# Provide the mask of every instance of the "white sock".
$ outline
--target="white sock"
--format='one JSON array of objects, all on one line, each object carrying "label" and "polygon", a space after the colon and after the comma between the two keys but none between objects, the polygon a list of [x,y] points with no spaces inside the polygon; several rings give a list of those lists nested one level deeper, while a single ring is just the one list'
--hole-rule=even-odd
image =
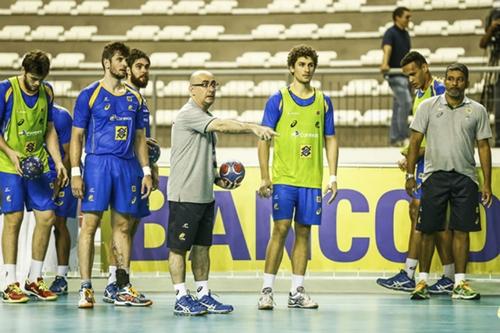
[{"label": "white sock", "polygon": [[59,276],[66,277],[69,270],[69,266],[67,265],[58,265],[57,270],[57,276]]},{"label": "white sock", "polygon": [[116,282],[116,274],[117,266],[109,266],[108,269],[109,274],[108,279],[108,285],[112,284],[112,283]]},{"label": "white sock", "polygon": [[185,283],[181,283],[179,284],[175,284],[173,285],[176,292],[176,299],[180,299],[183,296],[187,295],[187,291],[186,288]]},{"label": "white sock", "polygon": [[276,276],[277,275],[273,274],[264,273],[263,285],[262,289],[269,288],[273,289],[274,284]]},{"label": "white sock", "polygon": [[455,267],[454,263],[450,263],[452,264],[444,265],[443,266],[443,272],[444,276],[445,276],[453,280],[455,272]]},{"label": "white sock", "polygon": [[414,278],[416,268],[418,264],[418,259],[407,258],[405,264],[405,270],[409,278],[412,279]]},{"label": "white sock", "polygon": [[420,272],[419,275],[419,282],[421,281],[425,281],[423,282],[427,283],[429,277],[429,273],[427,272]]},{"label": "white sock", "polygon": [[289,291],[293,294],[297,292],[297,288],[299,287],[303,287],[304,281],[304,275],[298,275],[292,274],[292,280],[291,291]]},{"label": "white sock", "polygon": [[37,282],[38,277],[42,277],[42,271],[43,261],[40,261],[32,259],[29,272],[28,279],[31,282]]},{"label": "white sock", "polygon": [[4,264],[3,267],[4,267],[5,277],[5,287],[6,287],[11,284],[17,282],[16,273],[16,264]]},{"label": "white sock", "polygon": [[465,273],[457,273],[453,276],[455,276],[455,280],[454,287],[456,287],[461,283],[459,282],[465,281]]},{"label": "white sock", "polygon": [[208,281],[209,280],[204,280],[206,281],[196,281],[197,292],[197,296],[199,300],[200,299],[204,296],[209,294]]}]

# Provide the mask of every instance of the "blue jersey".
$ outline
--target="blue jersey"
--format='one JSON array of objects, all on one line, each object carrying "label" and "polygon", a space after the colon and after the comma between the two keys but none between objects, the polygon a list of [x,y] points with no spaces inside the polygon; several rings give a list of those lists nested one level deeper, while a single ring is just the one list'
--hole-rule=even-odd
[{"label": "blue jersey", "polygon": [[[72,117],[69,111],[65,108],[54,103],[52,117],[55,129],[57,133],[60,152],[61,158],[63,160],[65,156],[63,145],[69,144],[71,136],[72,121]],[[54,171],[54,165],[53,161],[51,157],[49,157],[49,167]]]},{"label": "blue jersey", "polygon": [[112,155],[126,159],[130,159],[135,157],[134,147],[135,135],[135,131],[144,128],[143,119],[143,105],[142,98],[138,92],[126,85],[124,85],[126,91],[123,95],[117,96],[106,90],[102,85],[102,81],[97,81],[82,90],[77,99],[74,111],[74,117],[73,126],[79,128],[85,129],[86,133],[86,145],[85,150],[87,155],[93,154],[98,155]]},{"label": "blue jersey", "polygon": [[[9,80],[4,80],[0,82],[0,134],[3,135],[6,129],[11,118],[13,102],[12,86]],[[45,86],[48,99],[48,121],[51,122],[52,120],[53,98],[53,90],[51,86],[46,82],[42,82]],[[24,100],[28,107],[33,107],[37,103],[38,99],[38,93],[31,95],[26,94],[21,88],[21,92]]]},{"label": "blue jersey", "polygon": [[[145,96],[141,94],[142,99],[143,103],[142,109],[143,115],[143,126],[145,130],[145,135],[148,139],[149,138],[151,137],[150,128],[150,113]],[[139,90],[132,86],[127,83],[125,83],[126,85],[132,89],[134,89],[138,92],[140,93]]]},{"label": "blue jersey", "polygon": [[[262,125],[275,129],[280,118],[282,113],[282,108],[283,106],[281,93],[279,91],[270,97],[266,104],[262,121]],[[325,102],[324,135],[329,136],[335,135],[335,130],[333,112],[334,111],[333,106],[331,100],[328,96],[324,96]],[[315,97],[314,93],[310,98],[302,99],[297,96],[289,89],[290,94],[293,99],[298,105],[303,106],[307,106],[313,104]]]}]

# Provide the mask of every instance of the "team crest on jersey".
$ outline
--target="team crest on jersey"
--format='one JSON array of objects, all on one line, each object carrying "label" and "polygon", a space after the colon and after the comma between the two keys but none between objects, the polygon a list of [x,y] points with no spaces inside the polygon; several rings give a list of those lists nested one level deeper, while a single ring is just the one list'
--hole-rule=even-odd
[{"label": "team crest on jersey", "polygon": [[303,158],[311,158],[312,154],[312,146],[310,145],[301,145],[300,152],[300,157]]},{"label": "team crest on jersey", "polygon": [[24,123],[24,119],[20,119],[17,123],[18,126],[20,126]]},{"label": "team crest on jersey", "polygon": [[25,152],[28,153],[33,153],[35,151],[36,147],[36,143],[33,141],[28,141],[27,143],[26,141],[25,148]]},{"label": "team crest on jersey", "polygon": [[106,111],[110,109],[111,105],[110,104],[106,104],[104,107],[105,112]]},{"label": "team crest on jersey", "polygon": [[115,129],[115,140],[122,141],[126,140],[127,139],[128,131],[128,127],[126,126],[116,126]]},{"label": "team crest on jersey", "polygon": [[132,96],[127,96],[127,100],[128,102],[132,102],[133,99]]},{"label": "team crest on jersey", "polygon": [[60,198],[64,198],[65,196],[65,192],[64,191],[60,191],[58,194],[59,199]]},{"label": "team crest on jersey", "polygon": [[134,105],[130,104],[128,106],[128,110],[130,111],[134,111],[135,109]]}]

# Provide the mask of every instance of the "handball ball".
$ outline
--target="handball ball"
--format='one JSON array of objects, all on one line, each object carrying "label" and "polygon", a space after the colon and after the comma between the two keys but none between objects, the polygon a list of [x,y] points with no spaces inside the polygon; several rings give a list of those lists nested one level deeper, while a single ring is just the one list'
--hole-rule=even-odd
[{"label": "handball ball", "polygon": [[21,168],[23,173],[23,177],[30,180],[36,179],[40,177],[43,173],[43,171],[44,167],[42,161],[37,157],[31,156],[25,158],[21,160]]},{"label": "handball ball", "polygon": [[149,139],[145,142],[147,142],[148,149],[149,163],[152,164],[156,163],[159,159],[161,152],[160,146],[158,144],[155,139]]},{"label": "handball ball", "polygon": [[230,183],[230,187],[235,188],[239,186],[243,180],[245,175],[245,169],[242,163],[238,161],[228,161],[220,165],[219,174],[222,179]]}]

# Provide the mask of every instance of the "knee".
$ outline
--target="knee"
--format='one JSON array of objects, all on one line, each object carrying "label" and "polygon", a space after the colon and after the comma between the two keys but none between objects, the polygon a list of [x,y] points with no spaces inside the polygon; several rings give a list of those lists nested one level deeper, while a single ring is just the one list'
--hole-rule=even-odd
[{"label": "knee", "polygon": [[118,222],[113,225],[113,230],[123,234],[128,234],[130,231],[130,227],[128,221],[121,221],[119,222]]},{"label": "knee", "polygon": [[273,227],[273,237],[280,239],[282,239],[286,238],[287,235],[290,228],[290,225],[286,223],[275,223]]},{"label": "knee", "polygon": [[295,229],[295,235],[297,239],[304,239],[308,240],[310,236],[310,226],[303,225],[299,224],[296,224]]}]

